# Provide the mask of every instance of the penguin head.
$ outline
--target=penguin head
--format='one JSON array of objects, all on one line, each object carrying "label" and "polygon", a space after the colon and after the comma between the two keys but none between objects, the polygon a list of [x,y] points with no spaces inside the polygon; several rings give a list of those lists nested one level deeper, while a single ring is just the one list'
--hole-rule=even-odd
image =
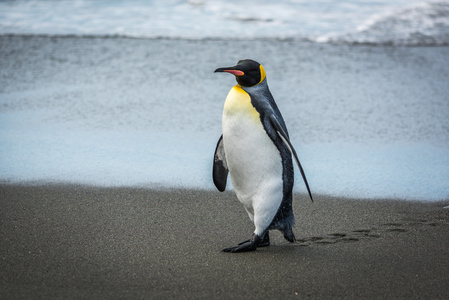
[{"label": "penguin head", "polygon": [[266,74],[264,69],[262,65],[255,61],[250,59],[239,60],[236,66],[231,67],[221,68],[216,69],[215,72],[225,72],[230,73],[236,76],[236,80],[239,85],[243,87],[251,87],[259,84],[266,78]]}]

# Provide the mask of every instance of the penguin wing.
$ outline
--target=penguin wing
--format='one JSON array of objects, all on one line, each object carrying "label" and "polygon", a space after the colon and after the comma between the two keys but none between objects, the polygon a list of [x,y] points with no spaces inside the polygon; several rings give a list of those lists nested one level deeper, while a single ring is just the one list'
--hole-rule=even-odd
[{"label": "penguin wing", "polygon": [[214,155],[213,171],[212,173],[213,177],[213,181],[218,190],[222,192],[226,189],[227,177],[229,172],[227,164],[223,142],[223,136],[222,134],[217,143],[216,149]]},{"label": "penguin wing", "polygon": [[289,138],[287,134],[278,121],[274,114],[270,114],[270,119],[271,123],[279,136],[293,156],[298,166],[305,184],[308,191],[308,193],[312,202],[313,202],[312,194],[311,193],[305,174],[295,150],[293,146],[289,140]]}]

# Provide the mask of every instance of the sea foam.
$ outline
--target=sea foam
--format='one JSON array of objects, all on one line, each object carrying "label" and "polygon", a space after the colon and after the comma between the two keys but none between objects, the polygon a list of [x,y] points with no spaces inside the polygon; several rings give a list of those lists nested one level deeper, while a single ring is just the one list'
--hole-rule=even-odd
[{"label": "sea foam", "polygon": [[231,1],[218,0],[200,1],[145,1],[141,0],[121,1],[57,1],[47,0],[45,1],[0,1],[0,34],[100,36],[119,36],[145,38],[218,39],[289,39],[352,44],[357,43],[407,45],[447,45],[449,41],[448,1],[407,1],[403,0],[385,1],[341,1],[331,0],[315,2],[286,0],[276,1]]},{"label": "sea foam", "polygon": [[433,45],[440,46],[449,44],[449,2],[443,1],[438,2],[424,2],[399,8],[392,11],[371,16],[366,22],[358,26],[356,30],[345,33],[329,33],[316,39],[320,42],[347,43],[366,44],[378,44],[402,46],[416,46]]}]

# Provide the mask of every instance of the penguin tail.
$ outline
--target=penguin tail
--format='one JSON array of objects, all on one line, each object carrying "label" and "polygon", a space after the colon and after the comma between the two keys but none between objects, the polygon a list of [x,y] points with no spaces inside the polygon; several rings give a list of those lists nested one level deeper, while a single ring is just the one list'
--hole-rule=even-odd
[{"label": "penguin tail", "polygon": [[296,239],[291,227],[290,226],[287,230],[283,230],[284,238],[291,243],[293,243],[297,240]]}]

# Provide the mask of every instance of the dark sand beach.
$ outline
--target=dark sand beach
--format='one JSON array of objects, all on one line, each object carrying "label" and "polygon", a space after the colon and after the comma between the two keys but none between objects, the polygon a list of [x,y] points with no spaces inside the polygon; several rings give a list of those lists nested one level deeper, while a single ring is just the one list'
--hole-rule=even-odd
[{"label": "dark sand beach", "polygon": [[449,202],[433,202],[427,203],[386,200],[361,200],[341,199],[316,195],[315,203],[310,203],[305,195],[295,195],[294,209],[297,220],[295,231],[297,242],[293,244],[286,243],[278,232],[272,232],[272,246],[251,253],[233,254],[219,252],[223,248],[233,245],[248,238],[254,228],[232,192],[221,193],[212,191],[172,190],[161,191],[135,188],[104,188],[70,185],[40,185],[26,186],[2,184],[0,188],[0,236],[2,243],[0,250],[0,299],[197,299],[202,298],[225,299],[286,299],[290,298],[351,299],[449,299],[449,210],[444,208]]}]

